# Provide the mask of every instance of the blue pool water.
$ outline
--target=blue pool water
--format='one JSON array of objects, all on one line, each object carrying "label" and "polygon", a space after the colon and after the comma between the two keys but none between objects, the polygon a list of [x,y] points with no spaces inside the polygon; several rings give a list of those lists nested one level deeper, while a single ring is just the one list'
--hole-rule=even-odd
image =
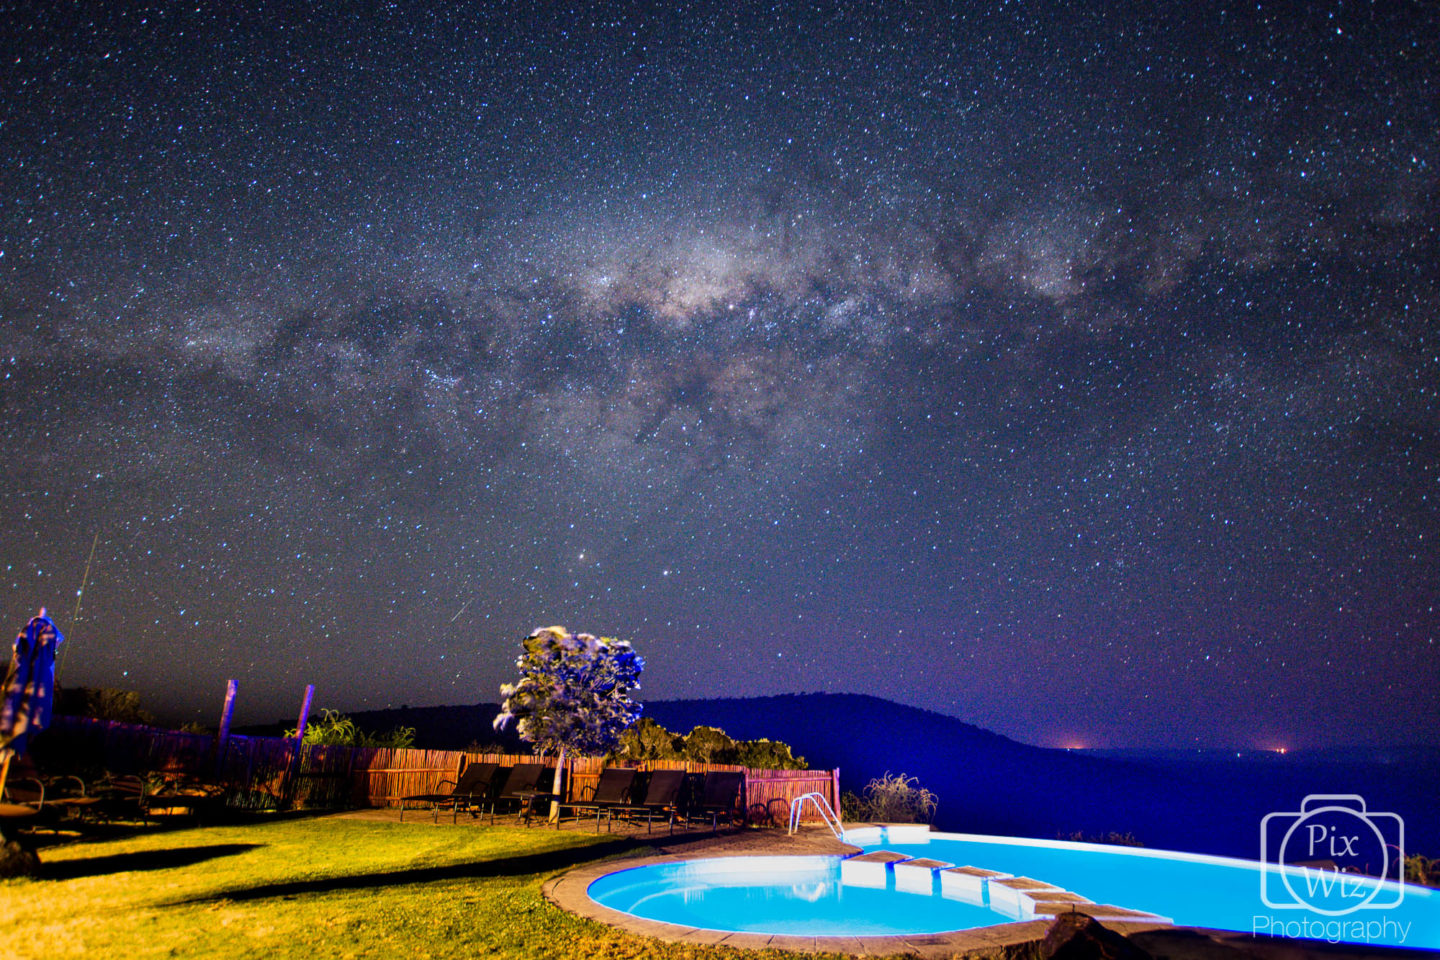
[{"label": "blue pool water", "polygon": [[[1272,874],[1266,895],[1276,906],[1267,906],[1262,897],[1262,866],[1254,862],[1143,849],[957,834],[927,834],[923,830],[871,828],[848,832],[845,839],[869,851],[880,850],[1042,880],[1099,903],[1154,913],[1180,924],[1290,937],[1396,945],[1440,950],[1440,890],[1391,883],[1359,891],[1378,894],[1366,908],[1332,916],[1309,908],[1285,908],[1287,893]],[[1013,903],[951,888],[928,870],[849,862],[833,856],[720,858],[654,865],[618,871],[593,881],[587,892],[599,904],[647,919],[703,929],[809,936],[861,936],[941,933],[1030,918]],[[1308,893],[1312,904],[1342,908],[1354,900],[1324,901]],[[1303,877],[1291,876],[1291,887],[1305,892]]]},{"label": "blue pool water", "polygon": [[722,857],[653,865],[618,871],[593,881],[587,892],[599,904],[642,918],[703,929],[803,936],[842,935],[865,936],[938,933],[1005,922],[1006,918],[982,906],[936,898],[928,890],[924,895],[887,890],[882,866],[879,886],[842,882],[842,861],[834,856]]}]

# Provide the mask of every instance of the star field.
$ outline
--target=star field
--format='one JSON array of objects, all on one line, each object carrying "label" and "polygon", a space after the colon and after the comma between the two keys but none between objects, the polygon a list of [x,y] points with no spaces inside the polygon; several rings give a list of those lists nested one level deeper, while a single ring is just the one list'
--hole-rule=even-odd
[{"label": "star field", "polygon": [[[60,682],[138,688],[149,702],[209,719],[230,676],[241,680],[240,710],[264,721],[289,712],[305,682],[341,709],[494,700],[521,636],[551,622],[632,640],[647,661],[646,698],[853,689],[940,710],[1032,743],[1267,746],[1440,740],[1440,521],[1439,14],[1427,3],[1174,5],[1021,3],[776,7],[354,4],[200,5],[0,3],[0,436],[0,611],[17,626],[45,603],[70,638]],[[98,544],[78,619],[72,609],[95,537]]]}]

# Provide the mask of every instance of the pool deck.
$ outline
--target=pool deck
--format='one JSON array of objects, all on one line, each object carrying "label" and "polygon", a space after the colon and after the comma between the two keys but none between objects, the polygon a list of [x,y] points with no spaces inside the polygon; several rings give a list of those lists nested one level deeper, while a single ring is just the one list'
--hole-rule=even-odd
[{"label": "pool deck", "polygon": [[[930,935],[843,937],[810,937],[740,933],[693,928],[642,919],[599,905],[586,894],[591,881],[620,869],[699,858],[764,855],[854,854],[859,848],[836,840],[824,827],[810,827],[790,837],[778,830],[747,830],[723,832],[712,836],[689,834],[649,839],[652,852],[583,866],[547,881],[541,890],[546,898],[562,909],[641,936],[674,943],[720,945],[746,949],[776,949],[800,953],[832,952],[861,957],[883,957],[903,954],[933,960],[965,954],[1003,955],[1010,949],[1042,940],[1051,923],[1051,917],[1001,924],[970,930]],[[1106,921],[1106,927],[1125,934],[1168,928],[1168,923],[1138,918],[1121,922]],[[894,854],[868,855],[879,863],[905,859]],[[1080,912],[1097,905],[1077,901],[1073,906]]]}]

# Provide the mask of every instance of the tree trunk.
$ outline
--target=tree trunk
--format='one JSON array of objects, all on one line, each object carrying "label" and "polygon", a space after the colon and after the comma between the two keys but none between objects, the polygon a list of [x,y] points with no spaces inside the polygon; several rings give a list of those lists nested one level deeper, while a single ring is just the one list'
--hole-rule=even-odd
[{"label": "tree trunk", "polygon": [[548,820],[558,825],[560,814],[560,804],[563,797],[566,748],[562,746],[558,756],[552,792],[556,798],[552,801]]}]

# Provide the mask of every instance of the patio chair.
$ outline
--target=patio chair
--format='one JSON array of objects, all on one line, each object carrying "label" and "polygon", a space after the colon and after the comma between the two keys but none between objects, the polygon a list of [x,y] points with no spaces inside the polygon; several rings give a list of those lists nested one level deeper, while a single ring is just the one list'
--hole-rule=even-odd
[{"label": "patio chair", "polygon": [[685,770],[658,770],[651,773],[643,799],[637,804],[618,806],[611,810],[624,814],[645,815],[647,833],[651,831],[652,818],[656,814],[665,814],[668,819],[670,833],[673,833],[679,795],[685,779]]},{"label": "patio chair", "polygon": [[450,806],[452,810],[452,823],[458,821],[458,811],[462,805],[482,807],[488,801],[498,764],[491,762],[472,762],[465,765],[457,781],[442,780],[439,785],[452,784],[452,789],[447,792],[439,792],[402,797],[400,804],[400,819],[402,823],[408,802],[430,803],[432,811],[432,822],[438,822],[438,810],[443,806]]},{"label": "patio chair", "polygon": [[186,818],[202,823],[223,816],[227,807],[227,790],[222,784],[184,774],[168,773],[160,776],[160,784],[146,783],[139,800],[147,819],[170,818]]},{"label": "patio chair", "polygon": [[527,820],[537,798],[545,797],[550,795],[539,787],[540,779],[547,769],[545,763],[522,763],[512,768],[490,807],[490,822],[493,823],[499,804],[514,801],[517,805],[516,818],[518,822],[523,815]]},{"label": "patio chair", "polygon": [[18,820],[39,815],[45,808],[45,788],[43,782],[36,778],[11,776],[7,778],[0,793],[0,816],[8,820]]},{"label": "patio chair", "polygon": [[744,783],[744,773],[737,771],[718,771],[705,774],[700,800],[694,810],[701,815],[708,814],[712,817],[712,832],[718,831],[718,817],[722,814],[728,815],[733,823],[733,814]]},{"label": "patio chair", "polygon": [[[638,771],[632,768],[608,767],[602,771],[592,796],[587,800],[562,805],[562,807],[569,807],[576,812],[593,810],[595,814],[595,828],[598,835],[602,813],[605,817],[608,832],[611,821],[611,815],[614,810],[625,806],[630,802]],[[559,825],[557,817],[557,829]]]},{"label": "patio chair", "polygon": [[149,823],[145,779],[137,775],[109,775],[96,785],[96,793],[100,800],[96,814],[108,824],[117,820]]},{"label": "patio chair", "polygon": [[21,756],[13,764],[0,796],[0,803],[6,808],[2,815],[9,819],[21,819],[34,815],[37,821],[54,829],[59,821],[68,817],[82,817],[97,802],[97,798],[87,795],[84,781],[76,775],[43,775],[26,756]]}]

